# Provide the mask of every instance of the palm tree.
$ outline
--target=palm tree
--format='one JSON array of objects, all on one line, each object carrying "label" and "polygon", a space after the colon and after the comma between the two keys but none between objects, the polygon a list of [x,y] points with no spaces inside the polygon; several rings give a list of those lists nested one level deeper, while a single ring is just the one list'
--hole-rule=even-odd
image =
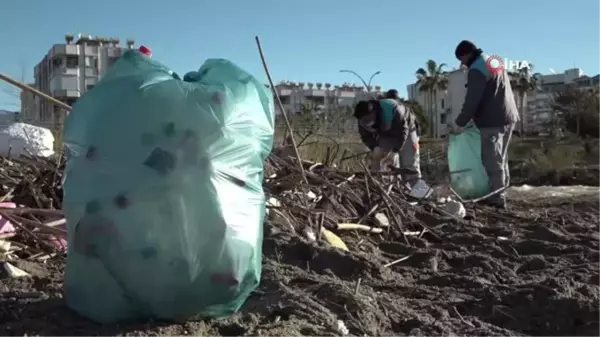
[{"label": "palm tree", "polygon": [[66,44],[72,44],[72,43],[74,39],[74,38],[73,34],[69,33],[67,34],[65,34],[65,38]]},{"label": "palm tree", "polygon": [[532,73],[533,65],[529,63],[529,67],[522,68],[515,72],[510,73],[512,87],[517,93],[520,103],[520,129],[519,127],[521,138],[525,133],[525,120],[527,104],[527,94],[538,90],[540,85],[541,79],[540,73]]},{"label": "palm tree", "polygon": [[429,112],[429,119],[431,122],[431,135],[435,137],[437,136],[438,122],[438,112],[437,110],[438,92],[447,89],[448,83],[447,72],[443,69],[447,65],[443,63],[438,65],[434,60],[428,60],[426,63],[426,68],[419,68],[416,72],[418,90],[427,93],[426,99]]},{"label": "palm tree", "polygon": [[587,136],[598,137],[599,131],[600,114],[597,113],[600,109],[599,88],[579,88],[572,86],[567,86],[565,89],[555,93],[552,102],[552,109],[556,114],[555,118],[563,124],[567,130],[581,137]]},{"label": "palm tree", "polygon": [[430,126],[430,122],[428,117],[423,108],[417,101],[404,99],[405,98],[400,98],[399,101],[409,107],[409,109],[413,112],[421,130],[426,131]]},{"label": "palm tree", "polygon": [[316,84],[317,89],[320,90],[321,90],[322,86],[322,83],[318,82]]},{"label": "palm tree", "polygon": [[331,87],[331,84],[329,83],[325,83],[325,87],[328,91]]}]

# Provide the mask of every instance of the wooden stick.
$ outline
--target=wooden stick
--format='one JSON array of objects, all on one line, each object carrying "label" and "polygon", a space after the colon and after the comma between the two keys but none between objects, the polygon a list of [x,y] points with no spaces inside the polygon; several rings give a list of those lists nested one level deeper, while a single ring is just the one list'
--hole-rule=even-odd
[{"label": "wooden stick", "polygon": [[289,132],[289,136],[292,143],[293,148],[300,167],[300,171],[303,179],[306,184],[308,184],[308,182],[304,168],[303,168],[301,159],[296,142],[294,136],[292,127],[282,103],[280,98],[277,92],[271,77],[261,45],[260,40],[258,36],[255,37],[256,42],[263,66],[273,93],[276,99],[279,109],[280,109],[285,121],[286,127]]},{"label": "wooden stick", "polygon": [[21,89],[32,93],[50,102],[55,104],[68,111],[71,111],[71,106],[52,97],[38,90],[33,88],[10,77],[4,74],[0,73],[0,79]]},{"label": "wooden stick", "polygon": [[393,261],[384,265],[383,267],[386,268],[390,267],[396,264],[404,261],[412,257],[412,255],[408,255]]}]

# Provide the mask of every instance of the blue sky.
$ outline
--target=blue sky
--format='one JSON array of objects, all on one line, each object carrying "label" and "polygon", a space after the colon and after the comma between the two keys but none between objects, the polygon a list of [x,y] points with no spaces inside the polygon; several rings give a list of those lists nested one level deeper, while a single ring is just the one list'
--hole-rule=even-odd
[{"label": "blue sky", "polygon": [[[253,37],[259,35],[274,79],[338,84],[359,81],[350,74],[340,73],[339,69],[352,69],[367,78],[376,71],[382,72],[373,82],[387,88],[396,88],[405,94],[407,84],[414,82],[414,71],[430,59],[456,66],[453,49],[461,39],[471,39],[486,52],[514,60],[526,60],[533,63],[536,71],[548,73],[550,68],[559,71],[576,66],[584,69],[586,74],[597,74],[599,70],[599,0],[504,0],[493,3],[473,0],[379,0],[375,1],[343,0],[162,0],[127,1],[45,0],[0,0],[0,71],[19,79],[25,69],[25,81],[32,81],[32,69],[54,43],[62,43],[66,32],[118,37],[123,41],[129,37],[152,48],[154,57],[180,73],[199,68],[206,58],[228,58],[266,82]],[[18,98],[0,92],[0,108],[18,109]]]}]

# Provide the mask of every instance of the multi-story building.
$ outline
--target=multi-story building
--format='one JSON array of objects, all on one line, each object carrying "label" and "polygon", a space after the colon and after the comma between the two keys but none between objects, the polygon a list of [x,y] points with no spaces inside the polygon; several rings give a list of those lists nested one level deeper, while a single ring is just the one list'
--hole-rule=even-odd
[{"label": "multi-story building", "polygon": [[[68,33],[65,37],[65,43],[55,44],[34,68],[35,88],[59,100],[71,105],[84,93],[95,85],[99,79],[116,61],[122,54],[125,47],[121,46],[119,38],[103,38],[105,37],[78,34],[77,39],[72,35]],[[30,123],[46,124],[59,122],[61,113],[60,108],[40,98],[30,99],[29,95],[24,93],[22,104],[26,110],[35,111],[35,113],[28,112],[31,118]],[[127,40],[127,48],[133,48],[134,40]]]},{"label": "multi-story building", "polygon": [[[374,91],[369,91],[364,87],[346,83],[339,85],[332,85],[329,83],[309,83],[284,81],[279,83],[275,87],[285,109],[288,114],[317,113],[334,111],[340,108],[352,107],[357,101],[374,97],[381,94],[381,87],[377,85],[373,86]],[[275,107],[277,115],[282,113],[276,103]]]},{"label": "multi-story building", "polygon": [[543,133],[547,127],[554,114],[552,110],[553,98],[556,93],[563,90],[569,86],[577,88],[587,88],[598,87],[600,84],[600,74],[593,77],[585,76],[582,70],[578,68],[569,69],[562,73],[554,74],[541,75],[539,79],[538,89],[533,92],[528,94],[525,121],[525,127],[529,132],[536,133]]},{"label": "multi-story building", "polygon": [[447,73],[448,83],[445,90],[437,90],[432,93],[427,91],[422,91],[417,83],[409,84],[407,87],[408,99],[418,102],[423,108],[425,112],[429,114],[429,120],[432,126],[433,136],[438,138],[445,135],[449,132],[448,124],[455,119],[460,111],[466,92],[466,73],[461,70],[453,70]]}]

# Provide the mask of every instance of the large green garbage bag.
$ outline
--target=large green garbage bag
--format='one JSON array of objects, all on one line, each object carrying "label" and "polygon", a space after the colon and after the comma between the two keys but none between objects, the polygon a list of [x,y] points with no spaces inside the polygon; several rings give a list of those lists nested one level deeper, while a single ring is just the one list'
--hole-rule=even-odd
[{"label": "large green garbage bag", "polygon": [[447,156],[451,180],[451,186],[458,195],[464,199],[470,199],[482,197],[489,193],[488,178],[487,174],[481,160],[481,140],[479,131],[474,125],[469,124],[462,133],[449,135],[449,144]]},{"label": "large green garbage bag", "polygon": [[112,322],[132,318],[187,319],[193,316],[224,316],[235,312],[259,283],[261,267],[262,228],[265,211],[265,202],[262,187],[264,161],[272,149],[274,128],[273,100],[266,88],[253,77],[229,61],[217,59],[208,60],[197,72],[187,73],[184,81],[162,64],[136,51],[127,51],[92,90],[78,100],[65,123],[64,138],[68,158],[64,188],[64,208],[68,224],[68,253],[65,285],[67,305],[81,314],[99,322]]}]

